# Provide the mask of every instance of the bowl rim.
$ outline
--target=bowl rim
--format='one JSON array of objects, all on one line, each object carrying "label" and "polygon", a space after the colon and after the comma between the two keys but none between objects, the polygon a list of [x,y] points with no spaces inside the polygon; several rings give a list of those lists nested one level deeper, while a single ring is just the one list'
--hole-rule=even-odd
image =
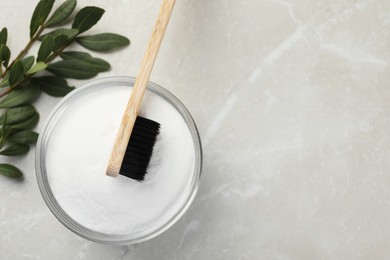
[{"label": "bowl rim", "polygon": [[181,114],[187,125],[193,140],[195,151],[194,173],[192,177],[191,186],[191,190],[185,202],[177,213],[168,220],[162,225],[150,228],[141,232],[137,232],[130,234],[119,235],[115,234],[107,234],[91,230],[78,223],[69,216],[62,208],[56,200],[51,190],[47,177],[45,166],[45,149],[50,136],[51,130],[58,120],[62,113],[70,102],[78,97],[86,95],[96,89],[108,88],[110,84],[116,83],[133,87],[135,81],[135,77],[125,76],[111,76],[93,80],[74,90],[60,101],[49,114],[43,126],[37,142],[35,154],[35,166],[36,176],[40,192],[46,204],[54,216],[67,228],[78,235],[91,241],[105,244],[118,245],[127,245],[139,243],[153,238],[161,234],[177,222],[185,213],[193,202],[199,188],[200,178],[202,174],[203,158],[202,146],[200,136],[194,120],[188,110],[181,101],[170,92],[159,85],[152,82],[148,82],[147,89],[163,98],[168,102]]}]

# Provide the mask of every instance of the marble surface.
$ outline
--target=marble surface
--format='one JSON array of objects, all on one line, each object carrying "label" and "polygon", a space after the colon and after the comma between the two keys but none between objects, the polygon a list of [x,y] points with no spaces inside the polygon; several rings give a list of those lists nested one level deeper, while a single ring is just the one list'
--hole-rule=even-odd
[{"label": "marble surface", "polygon": [[[390,0],[247,0],[243,1],[225,0],[190,0],[178,2],[151,80],[168,89],[181,99],[194,116],[204,143],[204,168],[201,187],[193,205],[181,220],[165,233],[152,240],[138,245],[117,247],[93,243],[76,236],[59,223],[46,206],[40,194],[35,177],[33,152],[15,163],[25,171],[24,182],[16,182],[0,176],[0,259],[271,259],[388,259],[390,234],[390,70]],[[94,32],[112,31],[126,35],[133,41],[130,48],[101,56],[111,62],[113,69],[99,77],[114,75],[135,75],[160,3],[156,0],[142,1],[129,0],[111,1],[96,0],[92,3],[105,8],[106,13]],[[29,21],[35,1],[14,0],[1,2],[0,26],[7,26],[13,52],[21,49],[27,41]],[[42,96],[36,103],[42,118],[38,126],[38,131],[58,99]],[[79,5],[88,5],[91,1],[79,0]],[[74,81],[78,87],[84,82]]]}]

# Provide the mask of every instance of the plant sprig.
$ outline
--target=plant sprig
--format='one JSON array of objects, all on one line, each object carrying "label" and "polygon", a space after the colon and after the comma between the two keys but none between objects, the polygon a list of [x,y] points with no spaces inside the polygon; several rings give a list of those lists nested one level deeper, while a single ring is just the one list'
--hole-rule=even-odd
[{"label": "plant sprig", "polygon": [[[105,11],[99,7],[89,6],[80,9],[74,17],[70,28],[60,27],[69,20],[77,5],[77,0],[65,0],[53,13],[52,10],[55,0],[40,0],[34,10],[30,24],[30,39],[26,45],[11,62],[11,51],[7,45],[8,31],[5,27],[0,32],[0,108],[3,112],[0,116],[0,156],[19,156],[28,153],[31,145],[36,143],[39,134],[31,130],[38,124],[39,114],[32,104],[42,92],[55,97],[63,97],[75,88],[67,83],[67,78],[80,79],[89,79],[110,69],[110,64],[103,59],[94,57],[87,52],[65,51],[70,45],[77,43],[84,48],[97,52],[110,52],[129,45],[130,41],[126,37],[112,33],[102,33],[94,35],[82,35],[95,25],[101,18]],[[0,174],[12,178],[20,178],[24,175],[16,166],[5,163],[0,163]],[[26,56],[33,45],[40,41],[40,46],[36,56]],[[46,33],[47,29],[58,27]],[[40,74],[45,71],[45,75]]]}]

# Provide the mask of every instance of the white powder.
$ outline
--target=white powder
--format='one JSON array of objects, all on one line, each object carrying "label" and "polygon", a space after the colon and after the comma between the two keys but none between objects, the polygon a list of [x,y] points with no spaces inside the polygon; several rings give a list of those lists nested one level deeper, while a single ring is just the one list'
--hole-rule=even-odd
[{"label": "white powder", "polygon": [[143,104],[140,115],[161,123],[161,132],[159,136],[145,181],[140,183],[123,176],[116,178],[106,177],[105,171],[122,115],[131,91],[129,87],[119,86],[98,90],[72,102],[71,106],[62,113],[61,118],[52,133],[46,151],[47,156],[46,163],[48,179],[53,193],[59,204],[69,216],[82,225],[95,231],[111,234],[126,234],[153,229],[165,223],[177,213],[185,202],[190,192],[190,185],[194,169],[195,152],[192,138],[188,128],[182,116],[166,101],[152,92],[147,92]]}]

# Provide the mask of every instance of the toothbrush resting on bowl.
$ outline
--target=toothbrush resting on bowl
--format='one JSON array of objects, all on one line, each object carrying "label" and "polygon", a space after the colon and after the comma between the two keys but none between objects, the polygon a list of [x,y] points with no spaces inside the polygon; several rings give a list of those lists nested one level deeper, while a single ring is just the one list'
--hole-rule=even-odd
[{"label": "toothbrush resting on bowl", "polygon": [[116,177],[120,174],[138,181],[143,181],[145,177],[152,154],[156,139],[160,129],[160,124],[149,119],[143,118],[138,116],[146,88],[148,82],[159,50],[168,24],[175,4],[176,0],[163,0],[148,46],[143,58],[140,69],[138,74],[118,132],[110,158],[106,173],[107,176]]}]

